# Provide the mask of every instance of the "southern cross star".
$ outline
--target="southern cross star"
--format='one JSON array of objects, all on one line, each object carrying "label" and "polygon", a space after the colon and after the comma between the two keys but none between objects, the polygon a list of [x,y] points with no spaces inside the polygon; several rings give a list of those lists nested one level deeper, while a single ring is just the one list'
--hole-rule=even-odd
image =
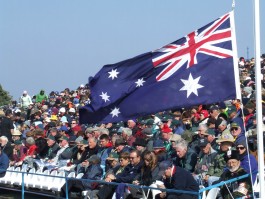
[{"label": "southern cross star", "polygon": [[116,76],[120,73],[116,71],[118,70],[116,68],[115,70],[111,69],[113,70],[107,73],[109,73],[109,77],[107,78],[112,78],[112,80],[116,78],[118,77]]},{"label": "southern cross star", "polygon": [[143,78],[139,79],[134,83],[136,83],[136,87],[140,87],[144,85],[143,84],[145,81],[144,82]]},{"label": "southern cross star", "polygon": [[106,101],[104,102],[110,101],[109,98],[110,96],[107,95],[107,92],[104,93],[103,91],[102,94],[99,96],[103,99],[102,100]]},{"label": "southern cross star", "polygon": [[187,92],[187,98],[189,97],[191,93],[194,93],[197,97],[198,95],[198,89],[205,87],[199,84],[198,83],[201,77],[200,75],[198,78],[194,79],[193,78],[191,74],[191,72],[188,79],[188,80],[181,79],[181,81],[182,81],[184,85],[180,90],[186,90]]},{"label": "southern cross star", "polygon": [[111,112],[110,114],[111,114],[113,118],[114,116],[118,117],[118,114],[122,113],[118,110],[120,109],[115,107]]}]

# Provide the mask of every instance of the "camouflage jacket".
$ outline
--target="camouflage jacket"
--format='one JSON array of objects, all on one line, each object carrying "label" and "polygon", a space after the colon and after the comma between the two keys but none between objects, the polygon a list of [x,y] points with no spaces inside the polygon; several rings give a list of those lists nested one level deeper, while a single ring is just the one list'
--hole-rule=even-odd
[{"label": "camouflage jacket", "polygon": [[211,176],[215,176],[220,177],[223,172],[225,167],[226,167],[226,163],[224,159],[224,157],[225,153],[219,152],[215,157],[213,161],[213,162],[208,169],[207,175]]}]

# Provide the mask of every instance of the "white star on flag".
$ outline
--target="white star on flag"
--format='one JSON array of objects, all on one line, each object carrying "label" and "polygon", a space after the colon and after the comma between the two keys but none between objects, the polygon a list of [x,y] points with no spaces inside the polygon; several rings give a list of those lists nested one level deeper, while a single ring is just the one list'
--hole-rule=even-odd
[{"label": "white star on flag", "polygon": [[99,96],[103,99],[102,100],[106,101],[104,102],[110,101],[109,98],[110,96],[107,95],[107,92],[104,93],[103,91],[102,94]]},{"label": "white star on flag", "polygon": [[122,113],[118,110],[120,109],[115,107],[111,112],[110,114],[112,114],[112,119],[114,116],[118,117],[118,114]]},{"label": "white star on flag", "polygon": [[187,80],[181,79],[181,81],[182,81],[184,85],[180,90],[186,90],[187,92],[187,98],[189,97],[191,93],[194,93],[197,97],[198,95],[198,89],[205,87],[199,84],[198,83],[200,79],[201,76],[197,77],[199,78],[193,79],[193,78],[190,72],[189,79]]},{"label": "white star on flag", "polygon": [[140,87],[144,85],[143,84],[145,81],[144,82],[143,78],[139,79],[134,83],[136,83],[136,87]]},{"label": "white star on flag", "polygon": [[109,73],[109,77],[107,78],[112,78],[112,80],[116,78],[118,77],[116,76],[120,73],[116,71],[118,70],[117,69],[113,70],[113,68],[111,72],[107,72]]}]

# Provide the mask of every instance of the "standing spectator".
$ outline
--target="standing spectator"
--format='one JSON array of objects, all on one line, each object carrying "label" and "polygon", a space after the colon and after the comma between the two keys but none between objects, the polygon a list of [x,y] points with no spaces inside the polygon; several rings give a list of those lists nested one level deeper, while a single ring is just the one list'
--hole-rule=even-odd
[{"label": "standing spectator", "polygon": [[19,100],[19,101],[21,105],[21,107],[23,111],[27,111],[28,108],[31,103],[32,105],[32,101],[31,98],[28,94],[27,91],[23,91],[23,93]]},{"label": "standing spectator", "polygon": [[5,113],[5,117],[3,117],[0,125],[0,134],[1,136],[5,136],[9,139],[7,140],[12,140],[12,133],[14,132],[14,128],[13,121],[11,119],[12,115],[13,117],[12,110],[8,109],[7,109]]},{"label": "standing spectator", "polygon": [[40,93],[36,95],[36,103],[42,103],[43,101],[47,101],[48,100],[48,96],[46,95],[44,90],[42,90],[44,89],[40,90]]}]

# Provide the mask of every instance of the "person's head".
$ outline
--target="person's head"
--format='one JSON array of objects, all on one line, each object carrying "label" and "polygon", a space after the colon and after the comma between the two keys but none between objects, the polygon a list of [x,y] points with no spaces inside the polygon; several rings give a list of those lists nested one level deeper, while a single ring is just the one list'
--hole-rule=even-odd
[{"label": "person's head", "polygon": [[135,142],[133,144],[136,149],[137,150],[141,152],[143,152],[146,148],[146,140],[142,138],[136,138]]},{"label": "person's head", "polygon": [[7,109],[5,112],[5,116],[9,118],[12,117],[13,114],[11,109]]},{"label": "person's head", "polygon": [[26,138],[26,143],[25,143],[27,147],[29,147],[33,145],[35,145],[35,141],[33,137],[30,137]]},{"label": "person's head", "polygon": [[239,155],[241,155],[247,152],[247,147],[246,140],[244,140],[240,142],[236,145],[237,152],[238,150]]},{"label": "person's head", "polygon": [[77,146],[79,150],[80,151],[84,151],[85,149],[88,145],[88,141],[86,140],[81,140],[78,144],[77,142]]},{"label": "person's head", "polygon": [[65,147],[69,144],[68,140],[69,141],[68,137],[65,136],[61,136],[59,140],[60,142],[59,144],[61,147]]},{"label": "person's head", "polygon": [[163,140],[159,139],[155,139],[157,140],[154,140],[153,145],[153,150],[155,154],[158,154],[165,151],[165,148]]},{"label": "person's head", "polygon": [[[109,164],[111,167],[112,168],[113,168],[118,164],[119,160],[119,155],[115,152],[111,152],[108,157],[107,160]],[[129,158],[129,154],[128,152],[128,156]]]},{"label": "person's head", "polygon": [[197,130],[198,132],[199,137],[203,138],[208,129],[207,125],[205,124],[200,124]]},{"label": "person's head", "polygon": [[56,141],[54,136],[50,135],[51,136],[48,136],[47,140],[47,144],[50,148],[51,147],[55,144]]},{"label": "person's head", "polygon": [[126,140],[132,135],[132,130],[129,128],[123,128],[122,131],[122,137],[125,141]]},{"label": "person's head", "polygon": [[127,123],[128,128],[133,129],[136,125],[136,124],[135,120],[128,120]]},{"label": "person's head", "polygon": [[50,135],[51,135],[55,137],[56,136],[58,132],[57,128],[54,127],[50,129]]},{"label": "person's head", "polygon": [[161,136],[163,140],[168,141],[169,141],[172,135],[173,134],[171,129],[166,125],[168,124],[164,124],[164,126],[161,130]]},{"label": "person's head", "polygon": [[239,155],[238,151],[234,150],[227,152],[230,154],[226,154],[224,157],[225,160],[227,164],[227,166],[230,172],[234,172],[237,171],[240,166],[240,162]]},{"label": "person's head", "polygon": [[126,142],[122,139],[117,139],[115,142],[115,148],[118,153],[120,153],[124,148],[126,144]]},{"label": "person's head", "polygon": [[130,152],[130,161],[131,165],[136,166],[141,160],[141,153],[139,151],[135,150],[134,150]]},{"label": "person's head", "polygon": [[21,140],[18,140],[14,141],[14,148],[17,150],[19,150],[22,144],[22,141]]},{"label": "person's head", "polygon": [[183,139],[182,139],[178,141],[177,140],[175,148],[177,156],[180,158],[182,158],[186,155],[188,147],[188,146],[187,142]]},{"label": "person's head", "polygon": [[1,136],[0,139],[0,143],[2,147],[6,145],[8,142],[8,138],[5,136]]},{"label": "person's head", "polygon": [[240,135],[241,131],[241,127],[236,123],[232,123],[230,127],[230,131],[234,138],[235,138]]},{"label": "person's head", "polygon": [[97,145],[97,139],[93,137],[92,137],[88,139],[88,146],[90,149],[94,149]]},{"label": "person's head", "polygon": [[97,155],[93,155],[89,157],[91,158],[88,159],[89,164],[92,165],[100,164],[101,160]]},{"label": "person's head", "polygon": [[216,106],[212,106],[210,109],[210,116],[214,118],[216,118],[219,114],[220,112],[218,107]]},{"label": "person's head", "polygon": [[109,136],[106,134],[102,134],[99,138],[99,143],[100,147],[104,147],[103,148],[107,147],[107,146],[109,143]]},{"label": "person's head", "polygon": [[175,172],[176,168],[172,162],[173,161],[167,160],[160,162],[159,167],[159,173],[167,178],[171,178],[172,176]]},{"label": "person's head", "polygon": [[218,128],[221,132],[225,130],[227,126],[227,122],[224,120],[222,120],[218,126]]},{"label": "person's head", "polygon": [[122,153],[121,153],[119,157],[120,165],[123,167],[127,166],[130,162],[130,153],[128,152],[124,152]]},{"label": "person's head", "polygon": [[198,144],[202,153],[205,154],[209,154],[211,150],[211,144],[209,142],[206,138],[202,138],[199,140],[199,144]]},{"label": "person's head", "polygon": [[149,151],[145,153],[144,156],[144,162],[145,166],[150,168],[153,169],[157,166],[157,161],[158,163],[157,156],[153,153],[155,152],[151,152]]}]

